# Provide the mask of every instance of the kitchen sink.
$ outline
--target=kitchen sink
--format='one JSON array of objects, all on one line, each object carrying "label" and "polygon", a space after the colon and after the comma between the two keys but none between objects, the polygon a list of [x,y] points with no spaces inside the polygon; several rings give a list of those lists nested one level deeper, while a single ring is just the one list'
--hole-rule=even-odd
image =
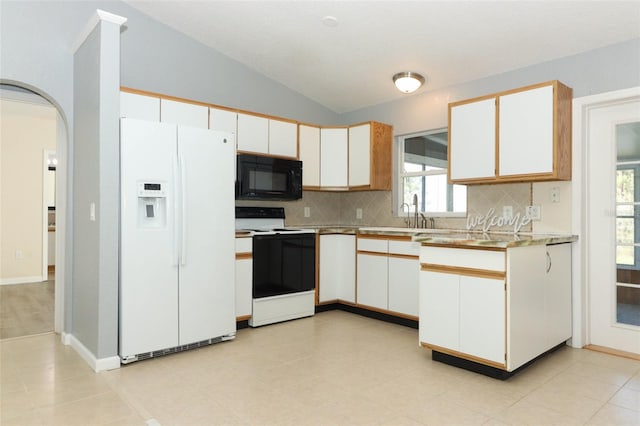
[{"label": "kitchen sink", "polygon": [[416,233],[429,234],[429,233],[438,234],[451,233],[456,231],[448,229],[421,228],[393,227],[363,227],[358,229],[361,231],[378,232],[392,232],[413,233],[418,234]]}]

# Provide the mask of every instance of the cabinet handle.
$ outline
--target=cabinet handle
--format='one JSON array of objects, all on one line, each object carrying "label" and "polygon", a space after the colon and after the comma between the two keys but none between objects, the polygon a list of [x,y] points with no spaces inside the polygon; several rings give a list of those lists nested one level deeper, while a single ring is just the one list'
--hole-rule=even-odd
[{"label": "cabinet handle", "polygon": [[546,271],[548,274],[551,269],[552,265],[551,257],[548,251],[546,253],[547,262],[547,266]]}]

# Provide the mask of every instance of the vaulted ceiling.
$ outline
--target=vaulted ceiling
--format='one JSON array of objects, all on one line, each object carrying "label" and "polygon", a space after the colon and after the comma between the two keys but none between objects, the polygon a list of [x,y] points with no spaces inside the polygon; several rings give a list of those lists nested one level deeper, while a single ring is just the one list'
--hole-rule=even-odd
[{"label": "vaulted ceiling", "polygon": [[425,75],[427,82],[417,93],[445,87],[512,70],[640,37],[640,1],[312,1],[186,1],[168,0],[158,1],[124,0],[129,4],[157,20],[228,56],[339,113],[351,111],[408,96],[397,91],[392,83],[392,76],[399,71],[414,71]]}]

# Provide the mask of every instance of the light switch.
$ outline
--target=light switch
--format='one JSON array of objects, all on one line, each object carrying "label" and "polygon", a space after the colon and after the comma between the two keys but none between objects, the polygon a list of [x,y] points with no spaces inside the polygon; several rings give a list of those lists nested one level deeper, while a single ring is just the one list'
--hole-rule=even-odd
[{"label": "light switch", "polygon": [[363,211],[362,208],[356,208],[356,219],[362,219],[363,215]]},{"label": "light switch", "polygon": [[92,202],[90,204],[90,221],[95,221],[96,219],[96,213],[95,204],[96,203]]},{"label": "light switch", "polygon": [[305,205],[304,210],[304,216],[305,218],[309,218],[311,215],[310,211],[310,207],[306,207]]},{"label": "light switch", "polygon": [[559,198],[560,196],[560,192],[559,187],[552,187],[550,192],[550,196],[552,203],[558,203],[560,202]]}]

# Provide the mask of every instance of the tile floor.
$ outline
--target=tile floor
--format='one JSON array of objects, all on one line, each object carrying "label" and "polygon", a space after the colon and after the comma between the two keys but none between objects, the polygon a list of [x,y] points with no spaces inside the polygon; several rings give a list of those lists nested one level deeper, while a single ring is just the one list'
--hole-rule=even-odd
[{"label": "tile floor", "polygon": [[239,330],[236,340],[192,351],[131,364],[117,370],[95,374],[72,349],[61,344],[57,335],[50,334],[0,341],[0,422],[3,426],[48,424],[73,425],[111,424],[116,425],[375,425],[640,425],[640,362],[585,350],[563,348],[504,382],[431,361],[429,351],[417,347],[417,331],[340,311],[330,311],[309,318],[253,329]]}]

